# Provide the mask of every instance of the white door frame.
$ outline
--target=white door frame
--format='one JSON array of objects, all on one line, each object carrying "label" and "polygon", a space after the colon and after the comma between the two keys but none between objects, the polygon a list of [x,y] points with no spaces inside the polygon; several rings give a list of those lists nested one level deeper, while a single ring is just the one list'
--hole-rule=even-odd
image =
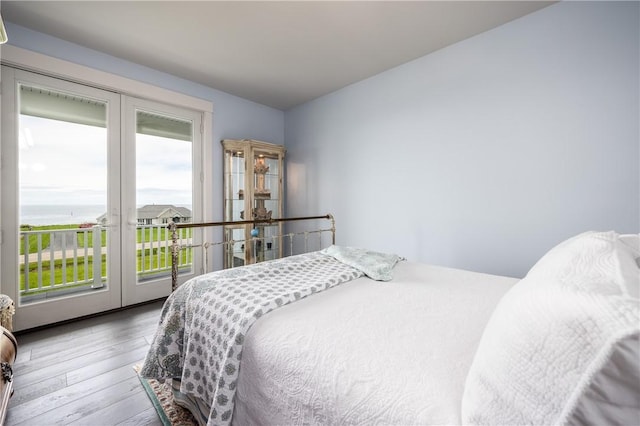
[{"label": "white door frame", "polygon": [[[12,298],[16,306],[16,312],[13,322],[15,330],[25,329],[117,308],[121,302],[120,269],[120,231],[119,227],[120,205],[120,195],[118,190],[120,181],[120,96],[115,93],[3,66],[2,71],[2,161],[2,187],[1,226],[3,239],[1,256],[2,272],[2,292]],[[108,211],[115,220],[110,220],[107,242],[107,283],[104,288],[53,299],[22,304],[19,295],[19,216],[17,208],[19,204],[18,191],[19,162],[18,125],[19,118],[17,86],[21,83],[31,84],[102,100],[107,103],[107,143],[108,178],[107,203]]]},{"label": "white door frame", "polygon": [[[128,96],[123,96],[122,107],[122,117],[123,145],[121,161],[123,168],[123,173],[121,186],[123,219],[122,262],[122,294],[123,306],[130,305],[167,296],[171,293],[171,276],[140,282],[137,278],[137,262],[136,243],[137,223],[136,212],[137,208],[136,191],[136,112],[140,110],[192,121],[193,138],[191,143],[192,153],[192,222],[201,222],[203,217],[202,188],[203,164],[202,113],[160,103]],[[193,265],[191,273],[180,274],[180,280],[184,281],[202,272],[202,251],[197,247],[193,251]],[[198,246],[202,243],[202,233],[193,230],[193,245]]]},{"label": "white door frame", "polygon": [[[212,141],[213,117],[213,102],[187,95],[121,76],[7,44],[0,45],[0,60],[2,64],[59,78],[126,95],[153,100],[202,112],[202,174],[200,180],[202,184],[202,192],[199,198],[202,207],[201,219],[206,222],[214,221],[213,207],[215,202],[212,197],[214,145]],[[3,254],[10,253],[17,255],[17,232],[7,232],[9,226],[15,227],[18,220],[17,213],[5,212],[11,205],[16,206],[18,189],[5,184],[7,168],[3,167],[12,151],[5,152],[4,145],[0,153],[0,195],[2,199],[0,210],[0,292],[7,294],[13,285],[8,271],[15,269],[15,260],[9,259]],[[14,121],[15,111],[2,110],[2,140],[13,140],[9,137],[16,132],[17,117]],[[0,96],[0,109],[5,108],[5,98],[14,99],[15,90],[3,89]],[[23,323],[19,321],[13,323],[15,331],[38,326],[36,322],[30,321]],[[214,250],[207,252],[207,264],[214,265]],[[210,229],[203,231],[203,239],[210,241],[214,231]],[[12,78],[10,73],[2,71],[2,80]],[[39,318],[49,324],[56,321],[48,318]],[[121,216],[112,220],[119,224],[123,220]],[[180,282],[184,281],[184,277],[180,277]],[[122,306],[122,298],[118,301]],[[16,240],[12,240],[14,233]]]}]

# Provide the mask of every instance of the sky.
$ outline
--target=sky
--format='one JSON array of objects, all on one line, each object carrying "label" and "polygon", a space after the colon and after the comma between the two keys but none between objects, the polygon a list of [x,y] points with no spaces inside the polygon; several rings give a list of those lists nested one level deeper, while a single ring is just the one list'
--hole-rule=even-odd
[{"label": "sky", "polygon": [[[20,203],[26,205],[106,205],[107,183],[107,141],[105,128],[21,115],[20,120],[19,171]],[[191,175],[192,158],[190,142],[145,135],[137,134],[135,152],[136,160],[136,205],[153,204],[168,204],[191,205],[192,180]],[[120,164],[119,158],[113,163]],[[125,183],[133,185],[134,181]]]}]

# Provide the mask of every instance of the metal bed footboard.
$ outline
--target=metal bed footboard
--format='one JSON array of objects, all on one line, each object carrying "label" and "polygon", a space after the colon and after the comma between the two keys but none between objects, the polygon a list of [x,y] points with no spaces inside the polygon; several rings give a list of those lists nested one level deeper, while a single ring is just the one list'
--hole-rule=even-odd
[{"label": "metal bed footboard", "polygon": [[[304,252],[308,251],[308,244],[310,235],[318,235],[321,243],[322,233],[331,233],[331,244],[335,244],[335,222],[334,217],[330,214],[320,216],[314,216],[270,219],[268,220],[251,220],[196,223],[181,223],[169,222],[168,227],[171,234],[171,269],[172,291],[177,288],[178,274],[178,261],[180,250],[188,248],[201,247],[206,249],[212,246],[216,246],[220,245],[224,247],[240,242],[250,242],[254,244],[259,241],[277,238],[284,240],[289,238],[289,255],[293,255],[294,247],[294,238],[297,236],[304,236]],[[330,221],[330,228],[298,232],[289,232],[267,237],[253,237],[249,240],[233,240],[217,242],[204,242],[201,244],[191,244],[181,245],[179,241],[178,229],[192,228],[219,227],[234,225],[244,225],[263,226],[270,225],[281,222],[290,222],[314,220],[320,220],[325,219]],[[286,257],[284,250],[282,257]],[[207,256],[204,256],[206,262]]]}]

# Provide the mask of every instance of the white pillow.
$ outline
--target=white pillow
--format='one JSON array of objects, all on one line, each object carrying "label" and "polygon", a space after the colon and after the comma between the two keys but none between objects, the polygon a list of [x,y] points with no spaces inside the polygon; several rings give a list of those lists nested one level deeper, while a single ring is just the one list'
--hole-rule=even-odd
[{"label": "white pillow", "polygon": [[[621,261],[624,265],[621,269],[623,274],[627,275],[625,282],[633,284],[637,284],[639,280],[634,280],[633,277],[637,278],[640,273],[640,234],[624,234],[619,236],[619,242],[624,245],[625,250],[621,251]],[[626,289],[631,297],[640,298],[640,285],[635,286],[632,285]],[[633,267],[634,262],[637,268]]]},{"label": "white pillow", "polygon": [[[598,233],[589,232],[567,240],[549,251],[499,302],[483,334],[467,378],[462,403],[462,421],[467,424],[583,424],[586,415],[590,424],[608,424],[613,418],[617,424],[640,424],[640,383],[634,380],[628,383],[621,378],[638,375],[640,351],[638,347],[638,334],[640,330],[640,301],[637,296],[640,285],[640,270],[635,262],[634,251],[613,232]],[[618,392],[633,395],[625,400],[618,399]]]},{"label": "white pillow", "polygon": [[636,263],[640,268],[640,234],[624,234],[619,236],[620,242],[624,244],[628,247],[635,258]]}]

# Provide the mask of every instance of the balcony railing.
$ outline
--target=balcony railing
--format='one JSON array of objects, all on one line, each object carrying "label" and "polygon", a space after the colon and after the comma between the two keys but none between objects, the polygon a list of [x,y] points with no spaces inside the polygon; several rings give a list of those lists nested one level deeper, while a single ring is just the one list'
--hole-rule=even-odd
[{"label": "balcony railing", "polygon": [[[138,280],[145,280],[154,279],[160,276],[171,276],[171,233],[167,224],[160,225],[137,225]],[[190,267],[193,261],[193,250],[190,249],[185,251],[179,260],[179,268]],[[186,246],[191,245],[191,230],[182,230],[188,232],[181,232],[178,237],[180,244]]]},{"label": "balcony railing", "polygon": [[[55,229],[24,231],[20,232],[20,296],[22,302],[62,296],[71,293],[102,288],[106,283],[106,243],[107,229],[99,225],[88,228]],[[136,232],[137,272],[139,281],[171,276],[171,236],[165,223],[157,225],[138,225]],[[192,263],[192,250],[186,250],[179,259],[179,268],[190,268]],[[179,237],[181,243],[186,245],[190,243],[191,230],[182,230]]]}]

